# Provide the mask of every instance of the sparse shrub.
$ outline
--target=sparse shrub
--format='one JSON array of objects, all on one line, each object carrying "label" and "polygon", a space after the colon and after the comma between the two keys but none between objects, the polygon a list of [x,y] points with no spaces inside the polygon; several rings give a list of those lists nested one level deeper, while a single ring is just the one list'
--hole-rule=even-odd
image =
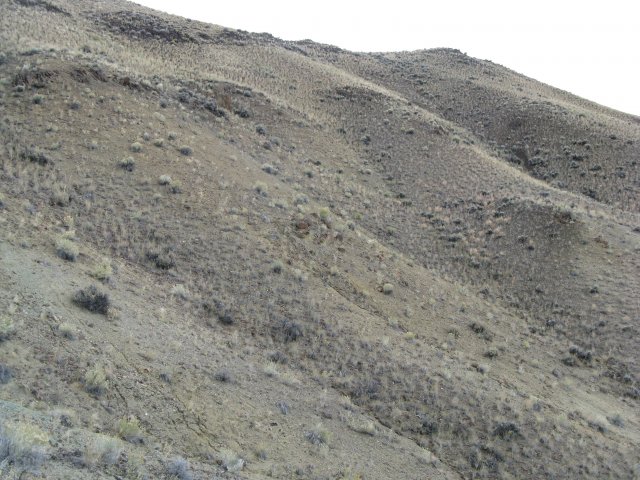
[{"label": "sparse shrub", "polygon": [[170,183],[171,192],[175,194],[178,194],[182,192],[182,183],[178,180],[172,180],[171,185]]},{"label": "sparse shrub", "polygon": [[63,322],[58,326],[58,330],[62,336],[70,340],[75,340],[77,337],[77,328],[72,324],[67,322]]},{"label": "sparse shrub", "polygon": [[142,136],[142,137],[144,141],[149,141],[151,137],[150,138],[150,134],[148,132],[144,132]]},{"label": "sparse shrub", "polygon": [[272,165],[268,163],[266,163],[261,166],[262,170],[266,173],[274,175],[277,175],[279,171],[278,168],[277,168]]},{"label": "sparse shrub", "polygon": [[161,185],[170,185],[172,182],[172,180],[170,176],[165,174],[159,177],[158,182]]},{"label": "sparse shrub", "polygon": [[224,467],[226,471],[231,472],[239,472],[244,467],[245,461],[233,451],[229,449],[222,449],[219,453],[220,464]]},{"label": "sparse shrub", "polygon": [[306,432],[305,436],[308,441],[315,445],[328,445],[330,440],[331,436],[330,432],[320,423],[310,430]]},{"label": "sparse shrub", "polygon": [[277,364],[274,362],[270,361],[265,364],[263,368],[263,372],[269,377],[275,377],[279,376],[280,372],[279,372]]},{"label": "sparse shrub", "polygon": [[70,196],[65,185],[56,184],[53,188],[51,198],[50,200],[52,205],[55,205],[63,207],[67,206],[70,202]]},{"label": "sparse shrub", "polygon": [[349,419],[348,424],[349,427],[356,432],[368,435],[374,436],[376,433],[376,427],[374,422],[370,420],[364,419],[357,419],[353,417]]},{"label": "sparse shrub", "polygon": [[191,147],[183,145],[179,148],[179,152],[183,155],[185,156],[189,156],[192,155],[193,151]]},{"label": "sparse shrub", "polygon": [[282,401],[278,401],[276,404],[276,406],[284,416],[289,414],[290,408],[288,404],[286,402]]},{"label": "sparse shrub", "polygon": [[225,325],[231,325],[235,323],[235,318],[231,310],[224,308],[218,308],[217,315],[219,322]]},{"label": "sparse shrub", "polygon": [[139,142],[135,142],[130,145],[130,150],[135,153],[138,153],[142,151],[143,146]]},{"label": "sparse shrub", "polygon": [[53,163],[53,160],[46,154],[39,149],[31,147],[32,148],[26,148],[20,155],[21,159],[27,160],[33,163],[36,163],[42,166],[48,165]]},{"label": "sparse shrub", "polygon": [[393,285],[390,283],[384,283],[382,287],[382,292],[386,295],[390,295],[393,293],[394,289]]},{"label": "sparse shrub", "polygon": [[96,365],[86,372],[84,378],[84,386],[86,391],[94,395],[99,396],[106,392],[109,388],[109,384],[106,372],[103,367]]},{"label": "sparse shrub", "polygon": [[164,140],[161,138],[157,138],[153,140],[153,145],[159,148],[163,147],[164,143]]},{"label": "sparse shrub", "polygon": [[172,287],[171,292],[172,295],[186,301],[190,299],[190,294],[187,289],[183,284],[179,284]]},{"label": "sparse shrub", "polygon": [[330,214],[330,209],[326,207],[321,207],[318,211],[318,213],[319,217],[323,220],[327,220],[329,218]]},{"label": "sparse shrub", "polygon": [[15,465],[26,470],[37,471],[47,458],[47,448],[49,444],[49,438],[47,433],[35,425],[28,423],[21,423],[16,425],[6,426],[0,425],[0,465],[7,463]]},{"label": "sparse shrub", "polygon": [[307,204],[309,203],[309,199],[307,195],[303,194],[298,194],[295,199],[294,202],[295,205],[300,205]]},{"label": "sparse shrub", "polygon": [[257,181],[254,185],[254,190],[263,196],[267,196],[268,194],[268,189],[267,185],[263,182]]},{"label": "sparse shrub", "polygon": [[94,313],[99,313],[104,315],[108,314],[108,311],[110,303],[109,296],[105,293],[101,292],[93,285],[77,291],[73,298],[74,303]]},{"label": "sparse shrub", "polygon": [[94,466],[100,464],[109,466],[117,463],[119,458],[123,451],[123,444],[119,439],[109,436],[101,434],[96,434],[90,442],[88,442],[83,455],[83,460],[86,465]]},{"label": "sparse shrub", "polygon": [[6,341],[12,336],[16,333],[16,327],[13,321],[7,316],[2,316],[0,319],[0,342]]},{"label": "sparse shrub", "polygon": [[284,268],[284,266],[283,262],[279,260],[275,260],[271,265],[271,271],[278,274],[282,272]]},{"label": "sparse shrub", "polygon": [[59,257],[65,260],[70,261],[75,261],[79,253],[79,248],[73,241],[65,237],[61,237],[56,243],[56,252]]},{"label": "sparse shrub", "polygon": [[108,281],[113,273],[113,271],[110,260],[105,257],[100,263],[96,265],[91,273],[93,277],[101,281]]},{"label": "sparse shrub", "polygon": [[216,372],[213,376],[215,380],[225,383],[231,382],[233,379],[232,374],[227,369],[223,369]]},{"label": "sparse shrub", "polygon": [[167,136],[169,140],[173,140],[177,139],[177,133],[175,132],[169,132]]},{"label": "sparse shrub", "polygon": [[284,320],[282,326],[284,337],[285,342],[291,342],[296,341],[303,336],[302,326],[295,322],[288,320]]},{"label": "sparse shrub", "polygon": [[153,261],[156,267],[162,270],[168,270],[175,266],[175,261],[170,251],[164,251],[159,253],[153,252],[147,252],[146,256],[149,260]]},{"label": "sparse shrub", "polygon": [[124,170],[130,172],[132,172],[135,168],[135,162],[134,158],[129,156],[122,159],[118,162],[118,166]]},{"label": "sparse shrub", "polygon": [[71,101],[68,105],[69,109],[74,110],[78,110],[82,107],[81,106],[80,102],[76,101]]},{"label": "sparse shrub", "polygon": [[137,443],[141,442],[143,438],[141,429],[139,423],[139,421],[136,417],[130,416],[120,420],[117,427],[118,435],[123,439],[131,443]]},{"label": "sparse shrub", "polygon": [[181,457],[176,457],[168,462],[166,469],[167,474],[171,477],[180,480],[192,480],[193,476],[190,471],[190,467],[189,462],[185,459]]},{"label": "sparse shrub", "polygon": [[35,104],[42,104],[44,101],[44,96],[40,94],[34,94],[32,98],[32,102]]},{"label": "sparse shrub", "polygon": [[13,376],[12,371],[7,365],[0,363],[0,385],[4,385],[10,382]]},{"label": "sparse shrub", "polygon": [[519,429],[515,423],[511,422],[502,422],[497,425],[494,430],[493,434],[503,439],[508,439],[520,435]]}]

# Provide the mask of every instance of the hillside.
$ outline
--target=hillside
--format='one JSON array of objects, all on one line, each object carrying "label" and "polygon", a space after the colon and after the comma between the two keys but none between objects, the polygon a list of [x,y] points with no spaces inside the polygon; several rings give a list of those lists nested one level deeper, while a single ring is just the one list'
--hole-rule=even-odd
[{"label": "hillside", "polygon": [[356,53],[308,41],[293,42],[179,18],[119,0],[0,0],[0,478],[97,479],[212,479],[637,478],[640,474],[640,166],[640,118],[614,111],[520,75],[504,67],[448,49],[390,53]]}]

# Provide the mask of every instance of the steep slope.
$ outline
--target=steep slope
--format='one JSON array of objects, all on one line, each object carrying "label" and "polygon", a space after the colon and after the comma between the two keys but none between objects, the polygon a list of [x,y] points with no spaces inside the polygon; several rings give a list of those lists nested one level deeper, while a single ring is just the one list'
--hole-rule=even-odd
[{"label": "steep slope", "polygon": [[[0,365],[7,381],[1,388],[0,417],[5,421],[2,473],[17,478],[25,468],[53,478],[234,478],[632,478],[638,474],[638,325],[640,280],[637,158],[640,132],[637,118],[611,111],[520,76],[501,67],[446,50],[391,54],[357,54],[310,42],[290,42],[173,17],[124,2],[1,1],[0,6],[2,139],[0,196],[2,325]],[[108,316],[85,312],[73,300],[74,292],[93,284],[111,297]],[[23,425],[32,426],[24,456],[15,447]]]}]

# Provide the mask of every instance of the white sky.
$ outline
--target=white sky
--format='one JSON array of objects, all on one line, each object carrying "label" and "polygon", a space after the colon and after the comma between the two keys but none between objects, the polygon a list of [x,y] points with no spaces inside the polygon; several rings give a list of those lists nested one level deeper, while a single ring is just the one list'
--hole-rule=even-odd
[{"label": "white sky", "polygon": [[393,2],[330,0],[312,2],[285,0],[227,0],[223,1],[171,0],[134,0],[140,4],[171,13],[227,27],[257,32],[268,32],[279,38],[290,40],[310,39],[356,51],[394,51],[441,47],[457,48],[474,57],[491,60],[528,76],[607,106],[640,116],[640,2],[636,0],[583,1],[553,0],[520,1],[484,0],[455,0],[417,1],[397,0]]}]

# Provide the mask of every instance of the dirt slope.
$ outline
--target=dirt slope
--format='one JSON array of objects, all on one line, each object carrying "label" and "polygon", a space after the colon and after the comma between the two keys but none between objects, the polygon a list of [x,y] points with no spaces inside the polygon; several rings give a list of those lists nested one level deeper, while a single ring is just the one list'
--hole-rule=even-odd
[{"label": "dirt slope", "polygon": [[640,121],[453,50],[357,54],[310,42],[291,42],[174,17],[119,1],[0,0],[0,410],[0,476],[11,478],[399,478],[636,478],[640,473],[639,365],[640,275]]}]

